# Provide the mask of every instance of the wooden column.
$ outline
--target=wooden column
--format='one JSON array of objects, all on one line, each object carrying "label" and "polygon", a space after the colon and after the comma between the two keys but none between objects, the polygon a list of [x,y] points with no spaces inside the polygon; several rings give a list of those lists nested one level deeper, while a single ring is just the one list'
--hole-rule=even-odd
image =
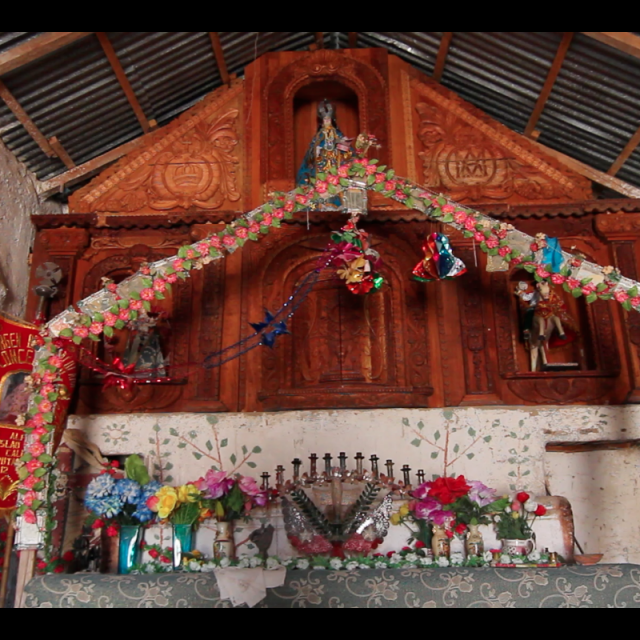
[{"label": "wooden column", "polygon": [[37,556],[37,550],[33,550],[29,550],[21,551],[19,565],[17,582],[16,587],[16,593],[15,608],[22,608],[24,603],[24,596],[26,587],[35,575]]},{"label": "wooden column", "polygon": [[[640,252],[640,214],[627,214],[621,213],[615,215],[599,216],[596,222],[596,228],[598,232],[607,242],[611,243],[611,249],[616,267],[620,269],[624,276],[637,281],[640,274],[638,267]],[[626,351],[628,364],[628,373],[631,390],[627,399],[629,404],[640,404],[640,313],[634,311],[626,312],[620,307],[618,312],[625,317],[622,325],[624,333],[620,342],[621,351]]]}]

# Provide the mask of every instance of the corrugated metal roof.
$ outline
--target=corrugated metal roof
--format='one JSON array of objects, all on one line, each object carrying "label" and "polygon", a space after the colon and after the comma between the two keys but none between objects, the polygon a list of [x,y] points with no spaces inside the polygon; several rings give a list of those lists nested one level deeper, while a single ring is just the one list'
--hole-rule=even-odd
[{"label": "corrugated metal roof", "polygon": [[[142,134],[141,128],[95,36],[90,36],[4,76],[3,80],[47,138],[56,136],[78,165]],[[541,133],[540,142],[601,170],[608,170],[640,125],[640,60],[577,33],[557,82],[537,127]],[[562,40],[562,32],[454,32],[442,83],[515,131],[524,132]],[[208,32],[108,32],[109,37],[147,117],[163,126],[222,83]],[[248,64],[269,51],[304,50],[316,42],[316,32],[219,32],[229,72],[241,75]],[[429,75],[433,73],[443,32],[358,32],[358,47],[384,47]],[[5,106],[0,101],[0,135],[7,146],[41,179],[47,179],[65,171],[63,163],[47,157]],[[640,187],[640,149],[624,165],[618,177]],[[45,32],[0,32],[0,51],[6,50]],[[324,32],[325,47],[348,48],[349,32]]]},{"label": "corrugated metal roof", "polygon": [[17,45],[27,41],[46,32],[0,32],[0,52],[7,50]]}]

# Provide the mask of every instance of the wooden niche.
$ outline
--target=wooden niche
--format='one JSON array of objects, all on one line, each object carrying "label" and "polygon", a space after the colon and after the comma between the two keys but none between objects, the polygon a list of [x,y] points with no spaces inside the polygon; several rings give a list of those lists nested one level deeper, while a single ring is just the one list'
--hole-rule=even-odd
[{"label": "wooden niche", "polygon": [[[433,391],[430,380],[428,330],[426,321],[427,291],[407,278],[418,259],[415,248],[395,225],[370,227],[373,246],[381,254],[384,264],[382,271],[387,283],[381,292],[363,297],[353,295],[330,271],[323,273],[319,283],[299,309],[290,324],[292,336],[281,340],[275,350],[261,349],[251,361],[260,368],[260,378],[256,381],[257,399],[249,387],[247,397],[250,407],[271,411],[294,409],[380,407],[427,407]],[[264,309],[278,310],[305,277],[316,269],[322,257],[331,228],[322,224],[310,233],[300,227],[287,229],[276,246],[260,245],[252,247],[251,273],[261,275],[255,278],[245,316],[256,319]]]}]

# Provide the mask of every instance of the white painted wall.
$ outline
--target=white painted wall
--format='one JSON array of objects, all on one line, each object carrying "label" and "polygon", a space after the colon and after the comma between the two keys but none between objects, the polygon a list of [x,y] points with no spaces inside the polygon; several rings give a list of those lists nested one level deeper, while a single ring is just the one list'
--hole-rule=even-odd
[{"label": "white painted wall", "polygon": [[[29,277],[29,267],[28,260],[34,237],[34,231],[30,219],[31,214],[61,211],[61,206],[54,202],[40,203],[36,192],[34,176],[0,143],[0,310],[19,318],[24,317]],[[3,303],[3,291],[7,292]]]},{"label": "white painted wall", "polygon": [[576,513],[578,538],[588,551],[606,553],[605,561],[640,563],[640,520],[638,512],[638,478],[640,459],[636,450],[599,454],[589,457],[545,453],[549,442],[640,439],[640,407],[552,407],[544,408],[470,408],[441,410],[320,411],[271,414],[196,414],[71,417],[69,427],[81,430],[108,455],[142,454],[168,482],[182,483],[199,479],[212,465],[258,477],[265,470],[273,475],[281,463],[291,475],[291,461],[298,456],[307,463],[308,455],[346,452],[353,467],[356,453],[395,460],[397,478],[404,463],[416,471],[423,468],[429,477],[447,472],[482,481],[504,493],[527,490],[538,496],[546,496],[547,485],[553,494],[569,498]]}]

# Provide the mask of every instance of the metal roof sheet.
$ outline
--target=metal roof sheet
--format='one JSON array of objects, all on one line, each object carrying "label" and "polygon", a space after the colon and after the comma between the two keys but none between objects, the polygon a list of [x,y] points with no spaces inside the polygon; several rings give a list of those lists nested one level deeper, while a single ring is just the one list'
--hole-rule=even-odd
[{"label": "metal roof sheet", "polygon": [[[46,137],[56,136],[78,165],[142,134],[142,129],[95,35],[90,36],[3,76],[3,80]],[[542,143],[607,172],[640,125],[640,60],[577,33],[538,126]],[[562,39],[562,32],[454,32],[442,83],[514,131],[523,132],[534,109]],[[107,32],[147,118],[163,126],[223,83],[208,32]],[[266,52],[307,49],[316,42],[316,32],[219,32],[229,73],[241,75],[247,65]],[[433,74],[443,32],[358,32],[358,47],[384,47],[429,75]],[[47,157],[3,103],[0,101],[0,138],[41,179],[48,179],[66,170],[60,159]],[[620,178],[640,187],[640,150],[636,150],[619,174]],[[0,32],[0,51],[6,50],[45,32]],[[330,48],[349,47],[349,32],[324,32],[324,45]]]}]

